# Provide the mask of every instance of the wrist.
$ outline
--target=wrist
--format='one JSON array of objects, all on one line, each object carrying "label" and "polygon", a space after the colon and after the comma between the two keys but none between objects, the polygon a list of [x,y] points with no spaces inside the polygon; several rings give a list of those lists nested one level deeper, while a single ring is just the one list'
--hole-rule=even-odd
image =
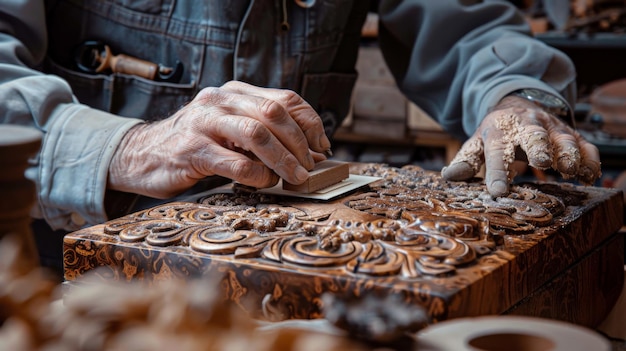
[{"label": "wrist", "polygon": [[137,188],[133,184],[137,179],[136,165],[138,164],[137,159],[146,159],[140,155],[141,150],[134,146],[140,144],[141,134],[148,125],[143,123],[133,127],[125,134],[117,148],[111,160],[108,171],[107,185],[107,189],[124,192],[137,193]]},{"label": "wrist", "polygon": [[573,128],[575,128],[574,117],[573,111],[565,99],[561,97],[540,89],[528,88],[517,90],[506,96],[509,97],[515,97],[523,99],[540,108],[544,111],[560,119]]}]

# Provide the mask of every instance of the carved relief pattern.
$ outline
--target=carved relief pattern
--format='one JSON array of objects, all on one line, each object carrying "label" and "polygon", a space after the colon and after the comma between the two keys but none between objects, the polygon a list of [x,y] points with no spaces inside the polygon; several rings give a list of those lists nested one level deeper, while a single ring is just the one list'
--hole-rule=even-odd
[{"label": "carved relief pattern", "polygon": [[[565,183],[529,184],[513,186],[508,197],[491,198],[482,184],[445,182],[437,174],[409,166],[401,169],[375,164],[352,167],[350,172],[382,177],[379,181],[328,202],[265,195],[242,188],[206,195],[191,202],[170,203],[68,234],[64,239],[64,265],[66,281],[73,282],[90,271],[105,280],[140,281],[150,284],[164,280],[219,276],[223,299],[232,301],[256,317],[269,320],[321,318],[322,294],[330,293],[350,299],[368,294],[397,294],[407,303],[423,306],[432,322],[458,317],[504,313],[532,300],[535,293],[556,275],[580,260],[585,253],[603,243],[621,224],[622,196],[616,192],[571,186]],[[584,276],[595,276],[608,270],[592,262]],[[534,307],[532,313],[555,307],[552,299]],[[619,260],[612,284],[622,276]],[[554,310],[554,316],[563,316],[560,308]],[[614,246],[614,252],[621,253],[621,246]]]},{"label": "carved relief pattern", "polygon": [[371,276],[399,276],[410,278],[425,276],[445,276],[454,274],[458,267],[476,264],[479,257],[494,251],[502,242],[503,234],[523,234],[551,224],[565,209],[565,204],[557,197],[532,186],[513,186],[510,196],[492,199],[483,185],[445,182],[433,173],[409,166],[400,169],[375,165],[361,167],[361,174],[383,177],[364,190],[331,202],[316,202],[237,191],[231,194],[212,194],[199,199],[197,203],[170,203],[105,223],[104,234],[118,236],[121,241],[159,247],[183,247],[198,252],[215,255],[230,255],[234,258],[259,259],[266,262],[309,269],[340,270],[347,274]]}]

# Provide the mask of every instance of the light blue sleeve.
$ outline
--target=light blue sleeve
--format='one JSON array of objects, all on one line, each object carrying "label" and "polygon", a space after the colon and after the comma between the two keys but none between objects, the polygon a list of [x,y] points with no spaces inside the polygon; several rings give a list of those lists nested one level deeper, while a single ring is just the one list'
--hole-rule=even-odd
[{"label": "light blue sleeve", "polygon": [[379,36],[381,49],[398,85],[406,96],[439,122],[443,128],[462,140],[473,134],[486,114],[506,95],[521,88],[536,88],[560,95],[573,106],[575,99],[575,68],[571,60],[563,53],[533,38],[525,20],[519,11],[507,1],[489,0],[382,0],[380,6],[380,25]]},{"label": "light blue sleeve", "polygon": [[117,146],[124,134],[141,120],[124,118],[90,108],[77,102],[68,84],[58,77],[43,74],[36,69],[44,59],[46,51],[45,15],[43,1],[25,0],[3,1],[0,7],[0,97],[0,123],[31,126],[45,132],[40,153],[33,160],[25,175],[35,183],[37,191],[37,206],[32,210],[35,217],[43,218],[55,229],[75,230],[87,224],[101,223],[107,219],[104,207],[104,198],[109,164]]}]

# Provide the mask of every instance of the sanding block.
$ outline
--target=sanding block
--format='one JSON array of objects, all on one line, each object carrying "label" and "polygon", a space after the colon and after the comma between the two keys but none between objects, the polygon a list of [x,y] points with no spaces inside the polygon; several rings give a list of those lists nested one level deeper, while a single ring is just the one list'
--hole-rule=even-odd
[{"label": "sanding block", "polygon": [[313,170],[309,171],[309,177],[303,184],[295,184],[289,183],[283,180],[282,184],[284,190],[294,191],[301,193],[312,193],[338,183],[349,177],[349,164],[344,162],[328,160],[324,160],[316,164]]}]

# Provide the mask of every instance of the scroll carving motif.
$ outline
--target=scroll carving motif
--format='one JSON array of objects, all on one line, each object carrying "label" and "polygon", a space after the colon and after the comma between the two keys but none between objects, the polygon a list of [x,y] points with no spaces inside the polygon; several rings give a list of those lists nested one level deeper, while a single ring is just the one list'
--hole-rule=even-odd
[{"label": "scroll carving motif", "polygon": [[[509,196],[492,199],[482,184],[445,182],[433,173],[409,166],[400,169],[373,165],[360,168],[360,173],[383,177],[363,191],[329,202],[313,202],[246,192],[238,192],[208,195],[193,203],[170,203],[106,223],[104,232],[127,242],[142,242],[150,246],[180,246],[202,253],[256,259],[297,267],[337,269],[353,275],[380,276],[399,275],[405,277],[453,275],[457,267],[476,263],[478,258],[493,251],[502,242],[502,234],[523,234],[551,224],[564,211],[566,204],[553,194],[559,189],[548,187],[546,192],[536,185],[515,185]],[[577,201],[575,196],[567,201]]]}]

